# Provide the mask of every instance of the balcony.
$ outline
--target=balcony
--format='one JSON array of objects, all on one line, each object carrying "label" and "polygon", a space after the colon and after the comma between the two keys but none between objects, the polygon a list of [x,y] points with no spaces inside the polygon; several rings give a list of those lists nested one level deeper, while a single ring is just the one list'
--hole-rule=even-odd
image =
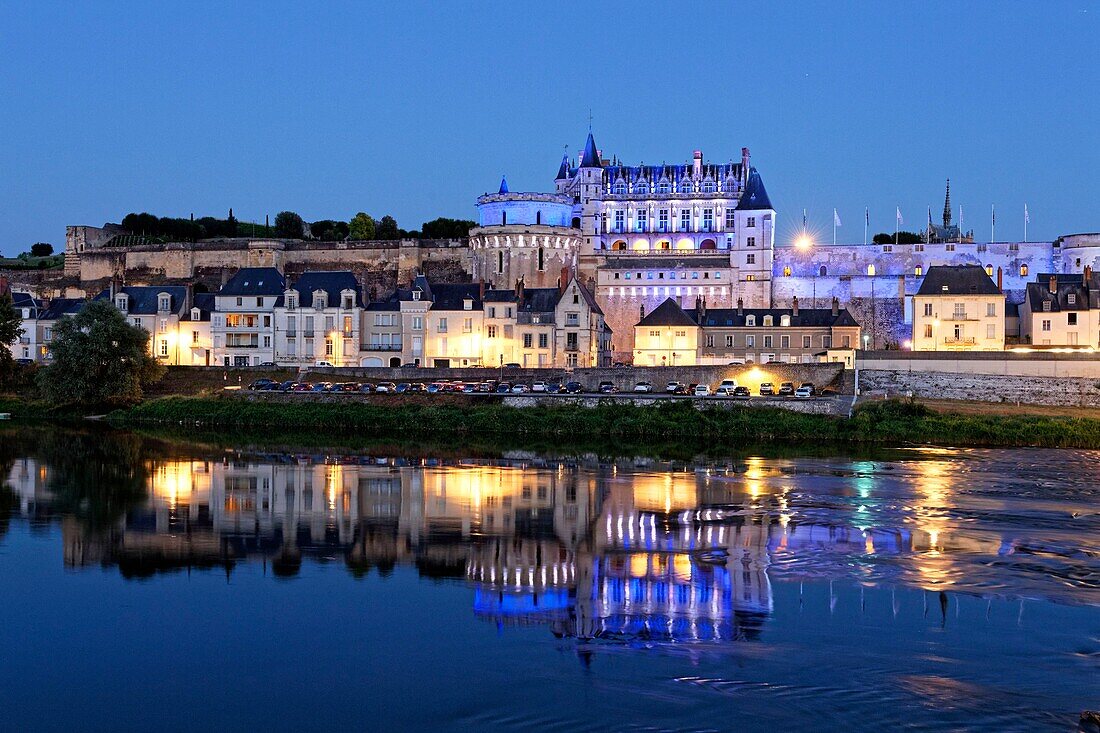
[{"label": "balcony", "polygon": [[302,331],[302,335],[306,338],[314,338],[314,330],[310,329],[311,330],[304,330]]},{"label": "balcony", "polygon": [[288,330],[286,333],[286,337],[289,338],[296,338],[298,333],[297,330]]},{"label": "balcony", "polygon": [[371,343],[363,346],[363,350],[370,351],[379,351],[392,352],[401,351],[403,347],[401,342],[396,343]]},{"label": "balcony", "polygon": [[959,347],[976,345],[977,341],[976,337],[962,337],[958,338],[950,337],[945,337],[944,344],[948,346],[954,346]]}]

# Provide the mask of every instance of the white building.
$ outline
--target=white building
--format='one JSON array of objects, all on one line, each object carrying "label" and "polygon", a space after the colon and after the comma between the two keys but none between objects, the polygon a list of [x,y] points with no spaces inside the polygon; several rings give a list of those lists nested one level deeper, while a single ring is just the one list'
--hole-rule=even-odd
[{"label": "white building", "polygon": [[974,351],[1002,351],[1005,345],[1006,302],[1004,293],[982,267],[974,265],[959,266],[934,266],[929,269],[913,299],[912,350],[917,351],[957,350]]},{"label": "white building", "polygon": [[1023,343],[1037,348],[1050,347],[1055,348],[1100,349],[1100,276],[1086,266],[1084,273],[1067,275],[1047,274],[1040,275],[1037,282],[1028,284],[1025,298],[1019,309],[1021,339]]},{"label": "white building", "polygon": [[359,366],[361,318],[364,306],[358,281],[350,271],[334,272],[306,272],[296,282],[288,283],[274,310],[274,334],[275,352],[274,361],[281,365],[313,366],[322,362],[337,366]]},{"label": "white building", "polygon": [[277,269],[269,267],[241,268],[215,295],[215,309],[211,319],[211,333],[214,362],[226,366],[250,366],[275,363],[274,336],[274,311],[285,290],[285,279]]}]

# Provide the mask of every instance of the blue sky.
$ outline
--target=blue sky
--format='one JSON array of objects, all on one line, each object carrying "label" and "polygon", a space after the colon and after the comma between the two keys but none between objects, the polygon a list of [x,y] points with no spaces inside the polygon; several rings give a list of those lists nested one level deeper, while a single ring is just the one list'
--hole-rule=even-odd
[{"label": "blue sky", "polygon": [[165,3],[0,3],[0,251],[11,255],[40,240],[62,245],[65,224],[101,224],[140,210],[162,215],[224,215],[230,206],[241,220],[294,209],[308,220],[391,213],[407,229],[437,216],[474,218],[474,199],[507,173],[512,190],[548,190],[565,144],[574,152],[583,144],[590,110],[598,146],[630,162],[686,161],[697,147],[712,161],[734,160],[747,145],[780,213],[779,240],[793,236],[805,207],[812,225],[830,239],[831,209],[841,212],[841,241],[862,241],[863,209],[870,207],[872,232],[893,229],[897,204],[911,229],[942,209],[944,178],[952,178],[952,197],[982,240],[989,237],[990,204],[997,203],[997,239],[1021,238],[1023,203],[1031,209],[1030,239],[1100,229],[1100,62],[1097,58],[1100,3],[1084,0],[1020,2],[623,3]]}]

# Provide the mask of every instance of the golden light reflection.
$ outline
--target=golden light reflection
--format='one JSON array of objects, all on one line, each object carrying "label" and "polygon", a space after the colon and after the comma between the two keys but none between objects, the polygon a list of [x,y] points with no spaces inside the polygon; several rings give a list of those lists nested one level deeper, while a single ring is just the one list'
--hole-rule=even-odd
[{"label": "golden light reflection", "polygon": [[634,505],[638,510],[669,514],[695,507],[699,504],[697,481],[694,473],[666,473],[664,474],[644,474],[636,476],[633,483]]}]

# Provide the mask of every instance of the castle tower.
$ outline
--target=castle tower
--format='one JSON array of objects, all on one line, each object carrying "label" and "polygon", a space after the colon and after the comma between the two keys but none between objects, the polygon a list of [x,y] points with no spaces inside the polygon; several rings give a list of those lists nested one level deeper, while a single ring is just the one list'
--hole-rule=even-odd
[{"label": "castle tower", "polygon": [[574,195],[574,219],[579,218],[579,222],[583,237],[583,243],[579,255],[587,258],[593,254],[599,243],[601,232],[601,211],[600,202],[603,197],[603,170],[602,163],[591,132],[589,131],[576,176],[577,184]]},{"label": "castle tower", "polygon": [[774,227],[776,214],[758,171],[750,167],[744,191],[735,209],[735,221],[736,237],[731,259],[739,274],[738,292],[747,302],[771,304],[771,280],[774,245]]}]

